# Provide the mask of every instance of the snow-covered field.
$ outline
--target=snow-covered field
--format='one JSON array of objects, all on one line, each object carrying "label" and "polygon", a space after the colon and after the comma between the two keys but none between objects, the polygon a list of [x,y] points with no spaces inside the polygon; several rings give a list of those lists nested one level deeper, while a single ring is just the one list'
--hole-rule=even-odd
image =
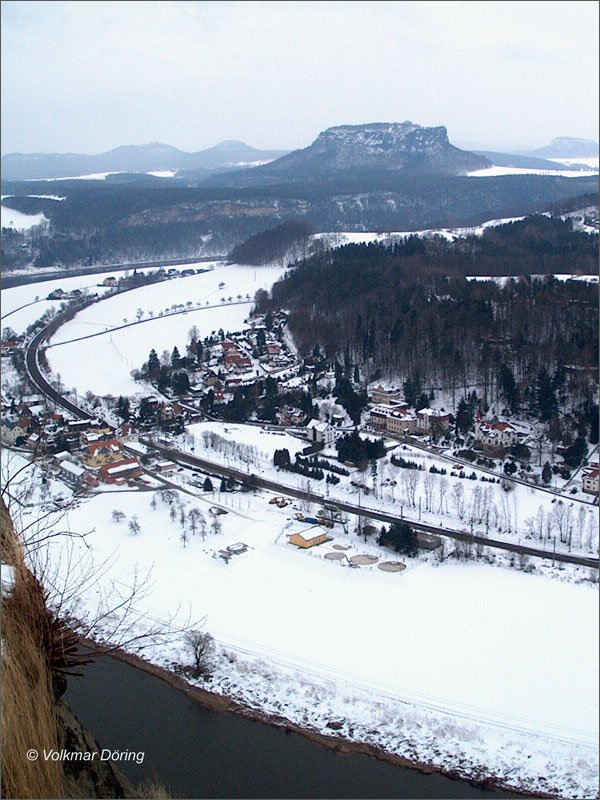
[{"label": "snow-covered field", "polygon": [[531,168],[524,168],[497,166],[490,167],[466,173],[470,177],[493,177],[509,175],[523,175],[527,174],[553,176],[568,177],[584,177],[598,175],[598,168],[586,170],[562,170],[558,169],[554,170],[550,169],[546,170]]},{"label": "snow-covered field", "polygon": [[390,232],[353,232],[349,231],[318,233],[313,235],[312,239],[325,239],[332,247],[338,247],[347,244],[355,244],[377,242],[384,242],[391,239],[401,239],[416,235],[428,238],[439,236],[452,240],[468,236],[480,236],[486,228],[498,226],[523,219],[523,217],[514,217],[489,220],[477,226],[469,227],[443,228]]},{"label": "snow-covered field", "polygon": [[[2,317],[19,307],[38,299],[42,299],[55,289],[60,288],[67,292],[76,289],[102,294],[107,291],[107,287],[99,286],[105,278],[112,276],[119,278],[130,276],[133,270],[111,270],[108,266],[106,272],[94,274],[88,274],[58,279],[52,277],[52,273],[48,273],[46,279],[36,282],[2,290]],[[157,271],[158,268],[145,268],[143,273],[147,274]],[[187,265],[171,267],[180,271],[187,268]],[[195,268],[201,268],[203,264],[191,265]]]},{"label": "snow-covered field", "polygon": [[[94,566],[104,565],[83,593],[77,615],[90,618],[114,605],[136,580],[151,579],[134,603],[149,625],[176,615],[181,623],[205,618],[204,628],[217,638],[218,655],[209,688],[238,697],[251,705],[325,732],[328,721],[341,721],[341,735],[382,746],[391,752],[471,773],[468,764],[535,791],[560,791],[565,797],[592,797],[597,782],[598,689],[598,606],[595,588],[480,564],[437,563],[435,556],[401,573],[385,573],[372,567],[346,568],[286,543],[284,527],[292,509],[276,509],[265,494],[199,493],[197,498],[180,495],[173,514],[169,502],[149,493],[129,492],[99,495],[69,511],[61,527],[87,534],[86,540],[55,538],[49,544],[51,569],[73,588],[83,585]],[[145,643],[144,656],[163,666],[191,660],[182,641],[166,645],[157,640]],[[181,521],[196,507],[207,521],[205,537],[189,534],[184,546]],[[226,565],[214,552],[239,541],[250,547]],[[208,506],[215,501],[229,506],[229,514],[220,517],[221,531],[211,526]],[[335,542],[365,549],[337,526],[332,532],[335,540],[315,550],[330,549]],[[21,521],[26,525],[39,511],[26,507]],[[127,525],[135,516],[141,528],[134,536]],[[122,510],[126,519],[115,523],[112,510]],[[113,628],[118,618],[111,618],[105,629]]]},{"label": "snow-covered field", "polygon": [[[553,277],[560,281],[565,281],[570,280],[581,281],[589,283],[598,283],[599,279],[597,275],[582,275],[560,274],[554,274]],[[521,276],[504,276],[500,277],[480,276],[467,276],[465,280],[472,281],[493,281],[502,286],[507,282],[511,280],[519,280]],[[539,275],[531,275],[527,277],[534,278],[542,279],[547,276]]]},{"label": "snow-covered field", "polygon": [[9,327],[18,335],[24,333],[28,327],[38,320],[45,312],[51,309],[57,310],[59,305],[59,301],[53,300],[41,300],[20,309],[8,312],[8,316],[2,315],[2,328]]},{"label": "snow-covered field", "polygon": [[28,229],[47,220],[43,213],[33,214],[25,214],[14,209],[0,205],[0,223],[2,228],[11,228],[19,230],[23,230]]},{"label": "snow-covered field", "polygon": [[[139,369],[153,347],[160,354],[166,348],[170,353],[176,344],[181,351],[187,342],[189,330],[196,325],[202,338],[220,329],[238,330],[251,310],[255,292],[260,288],[268,289],[281,274],[281,268],[234,265],[224,266],[215,261],[213,271],[150,285],[110,298],[81,312],[72,320],[60,328],[51,340],[51,345],[67,341],[135,320],[136,309],[144,309],[144,319],[154,316],[152,321],[101,336],[48,349],[48,357],[53,373],[60,373],[62,381],[68,387],[76,387],[81,395],[88,389],[99,395],[137,394],[143,389],[130,377],[131,369]],[[182,303],[184,308],[188,301],[198,307],[191,307],[188,313],[164,318],[159,315]],[[220,305],[221,297],[235,301],[232,305]],[[208,268],[212,265],[206,262],[197,266]],[[243,302],[237,304],[238,295]]]},{"label": "snow-covered field", "polygon": [[570,165],[581,164],[595,170],[599,170],[599,164],[600,160],[598,156],[594,157],[574,158],[552,159],[547,159],[559,164]]}]

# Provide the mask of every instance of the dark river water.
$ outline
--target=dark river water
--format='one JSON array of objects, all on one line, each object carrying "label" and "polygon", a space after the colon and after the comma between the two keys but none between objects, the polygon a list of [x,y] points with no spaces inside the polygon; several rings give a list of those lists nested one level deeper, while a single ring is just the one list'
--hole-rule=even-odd
[{"label": "dark river water", "polygon": [[438,775],[422,775],[418,771],[389,764],[367,756],[336,753],[297,734],[233,714],[212,711],[155,677],[114,658],[104,657],[80,669],[85,677],[70,677],[66,698],[75,714],[98,741],[101,748],[145,753],[143,764],[128,761],[117,763],[128,779],[136,784],[155,778],[168,787],[173,797],[186,798],[454,798],[480,798],[511,797],[507,793],[487,791]]}]

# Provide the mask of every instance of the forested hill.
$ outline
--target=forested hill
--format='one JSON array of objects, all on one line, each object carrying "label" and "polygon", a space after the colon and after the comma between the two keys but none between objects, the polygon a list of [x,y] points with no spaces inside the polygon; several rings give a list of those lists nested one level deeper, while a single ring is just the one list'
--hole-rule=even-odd
[{"label": "forested hill", "polygon": [[598,287],[581,281],[560,281],[552,279],[494,282],[467,281],[465,275],[518,276],[579,272],[589,274],[597,270],[598,236],[573,232],[571,222],[537,216],[486,231],[483,236],[456,240],[410,238],[388,247],[381,244],[350,245],[306,259],[272,288],[272,304],[290,310],[289,325],[303,355],[318,345],[328,354],[362,366],[366,374],[393,378],[418,372],[425,383],[456,388],[471,382],[488,385],[503,361],[525,387],[537,369],[545,368],[552,374],[559,365],[578,365],[592,371],[598,361]]},{"label": "forested hill", "polygon": [[[311,183],[247,188],[195,188],[162,184],[137,186],[98,181],[23,182],[2,184],[2,205],[27,214],[43,213],[50,222],[45,230],[3,232],[3,269],[25,266],[80,265],[181,258],[227,253],[248,238],[292,219],[301,221],[318,231],[396,231],[478,224],[486,220],[529,214],[570,203],[586,194],[587,201],[577,201],[576,209],[588,204],[590,192],[597,198],[597,182],[592,178],[568,178],[527,175],[480,178],[429,175],[418,177],[372,172],[338,176]],[[61,196],[65,200],[50,199],[48,195]]]}]

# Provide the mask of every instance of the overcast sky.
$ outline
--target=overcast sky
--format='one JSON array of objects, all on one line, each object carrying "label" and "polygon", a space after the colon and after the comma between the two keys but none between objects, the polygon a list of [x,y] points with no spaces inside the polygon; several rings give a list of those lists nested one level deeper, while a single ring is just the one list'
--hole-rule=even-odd
[{"label": "overcast sky", "polygon": [[226,139],[237,139],[259,148],[294,148],[306,146],[324,129],[333,125],[410,120],[425,126],[445,125],[453,143],[540,146],[561,135],[598,139],[598,4],[594,2],[343,2],[161,2],[42,2],[2,0],[2,152],[102,152],[119,145],[159,141],[193,152]]}]

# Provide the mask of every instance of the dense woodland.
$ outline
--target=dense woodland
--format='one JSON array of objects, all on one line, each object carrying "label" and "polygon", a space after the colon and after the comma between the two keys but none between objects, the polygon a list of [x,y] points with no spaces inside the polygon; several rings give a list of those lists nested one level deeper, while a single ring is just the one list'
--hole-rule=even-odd
[{"label": "dense woodland", "polygon": [[[168,184],[148,185],[147,180],[121,182],[101,181],[59,181],[2,182],[3,205],[25,213],[44,213],[50,222],[41,235],[25,232],[11,235],[3,244],[4,269],[32,263],[37,266],[94,264],[224,254],[254,235],[268,230],[288,220],[299,220],[319,231],[362,230],[389,231],[476,224],[486,219],[521,215],[570,202],[579,195],[578,207],[597,200],[597,185],[593,178],[554,178],[532,175],[482,179],[428,175],[418,177],[355,171],[318,181],[242,188],[196,187]],[[31,195],[62,195],[62,201]]]},{"label": "dense woodland", "polygon": [[[592,273],[597,270],[598,236],[573,232],[571,222],[537,216],[486,231],[484,235],[449,242],[440,238],[425,240],[414,237],[388,247],[382,244],[350,245],[305,259],[273,287],[272,298],[260,296],[260,311],[272,306],[289,309],[288,323],[303,356],[320,347],[328,357],[359,366],[365,377],[398,380],[417,377],[422,388],[442,388],[462,397],[469,388],[476,385],[485,402],[505,399],[506,372],[510,372],[522,401],[530,400],[534,379],[542,370],[562,386],[569,384],[576,394],[587,396],[597,377],[598,353],[598,286],[581,281],[559,281],[550,273]],[[523,276],[501,281],[468,281],[466,275]]]},{"label": "dense woodland", "polygon": [[313,227],[303,221],[291,220],[273,228],[256,234],[235,248],[230,254],[230,260],[236,263],[258,265],[282,261],[286,258],[290,258],[290,251],[296,250],[306,256],[310,235],[314,233]]}]

